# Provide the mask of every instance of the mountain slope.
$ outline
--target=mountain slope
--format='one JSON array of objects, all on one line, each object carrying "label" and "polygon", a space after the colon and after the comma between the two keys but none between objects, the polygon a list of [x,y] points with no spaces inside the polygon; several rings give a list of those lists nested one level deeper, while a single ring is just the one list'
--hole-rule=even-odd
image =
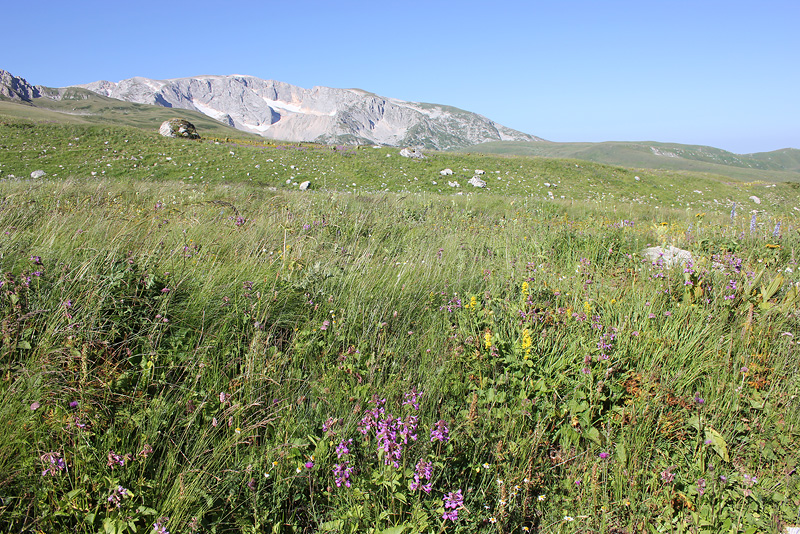
[{"label": "mountain slope", "polygon": [[359,89],[338,89],[318,86],[311,89],[305,89],[282,82],[241,75],[225,76],[203,76],[165,80],[159,80],[137,77],[117,82],[100,81],[80,86],[102,95],[131,102],[194,110],[241,130],[259,134],[271,138],[292,141],[313,141],[330,143],[404,145],[444,150],[470,146],[490,141],[504,141],[509,140],[535,142],[541,139],[502,126],[482,116],[452,107],[403,101],[379,96]]},{"label": "mountain slope", "polygon": [[711,173],[744,180],[789,181],[800,181],[800,149],[785,149],[772,152],[740,155],[712,147],[671,143],[647,142],[559,143],[492,142],[461,150],[491,154],[520,155],[563,158],[569,158],[634,168],[661,169]]},{"label": "mountain slope", "polygon": [[170,118],[179,117],[192,122],[202,136],[244,138],[250,135],[225,125],[196,111],[181,109],[170,109],[159,106],[133,103],[103,96],[80,87],[52,88],[30,84],[25,79],[14,76],[4,70],[0,70],[0,114],[8,116],[48,122],[83,124],[108,124],[123,125],[156,131],[161,123]]}]

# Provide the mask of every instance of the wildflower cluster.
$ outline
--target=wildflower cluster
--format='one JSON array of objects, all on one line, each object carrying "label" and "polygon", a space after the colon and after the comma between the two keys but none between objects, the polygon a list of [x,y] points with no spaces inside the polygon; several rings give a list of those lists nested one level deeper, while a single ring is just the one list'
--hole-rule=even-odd
[{"label": "wildflower cluster", "polygon": [[458,509],[463,506],[463,496],[461,490],[458,490],[449,492],[443,497],[445,510],[442,518],[445,520],[456,521],[458,517]]}]

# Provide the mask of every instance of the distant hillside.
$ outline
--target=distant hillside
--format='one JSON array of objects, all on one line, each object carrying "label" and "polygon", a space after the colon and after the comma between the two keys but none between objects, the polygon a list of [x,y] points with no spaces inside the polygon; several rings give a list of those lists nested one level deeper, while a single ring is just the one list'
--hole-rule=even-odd
[{"label": "distant hillside", "polygon": [[201,136],[248,138],[261,138],[237,130],[210,118],[199,112],[181,109],[172,109],[151,105],[131,103],[99,95],[86,89],[76,87],[58,88],[31,85],[25,80],[0,69],[0,114],[39,121],[80,124],[109,124],[131,126],[148,130],[156,131],[162,122],[170,118],[177,117],[183,118],[193,123]]},{"label": "distant hillside", "polygon": [[570,158],[633,168],[662,169],[716,174],[748,181],[800,181],[800,150],[790,148],[772,152],[741,155],[711,147],[670,143],[650,142],[555,143],[551,142],[531,143],[506,141],[508,142],[491,142],[461,150],[480,153],[564,158]]}]

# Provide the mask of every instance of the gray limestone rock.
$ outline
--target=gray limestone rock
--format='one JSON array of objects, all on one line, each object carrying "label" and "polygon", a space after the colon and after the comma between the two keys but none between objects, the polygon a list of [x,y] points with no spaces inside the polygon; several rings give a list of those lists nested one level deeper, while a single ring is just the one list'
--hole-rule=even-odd
[{"label": "gray limestone rock", "polygon": [[664,266],[669,268],[675,265],[684,265],[694,260],[691,252],[674,246],[660,247],[647,247],[641,251],[642,256],[653,263],[657,263],[663,261]]},{"label": "gray limestone rock", "polygon": [[159,132],[162,136],[175,138],[179,137],[191,139],[200,139],[200,135],[197,133],[194,125],[185,119],[173,118],[162,123],[159,129]]},{"label": "gray limestone rock", "polygon": [[400,155],[404,157],[412,158],[417,159],[424,159],[425,157],[421,150],[414,148],[405,148],[400,151]]},{"label": "gray limestone rock", "polygon": [[474,176],[467,182],[474,187],[483,188],[486,186],[486,182],[476,176]]},{"label": "gray limestone rock", "polygon": [[40,170],[34,170],[29,176],[33,179],[38,179],[43,177],[47,175],[46,171]]}]

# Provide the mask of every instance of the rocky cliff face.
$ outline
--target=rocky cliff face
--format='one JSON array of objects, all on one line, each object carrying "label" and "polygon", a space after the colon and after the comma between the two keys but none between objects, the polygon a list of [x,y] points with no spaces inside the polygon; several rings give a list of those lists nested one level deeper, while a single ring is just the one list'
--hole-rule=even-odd
[{"label": "rocky cliff face", "polygon": [[102,95],[132,102],[195,110],[238,129],[263,135],[270,138],[292,141],[314,141],[331,143],[405,145],[443,150],[499,140],[542,141],[536,137],[502,126],[482,116],[452,107],[410,102],[378,96],[358,89],[337,89],[325,87],[306,89],[277,81],[260,79],[250,76],[233,75],[229,76],[203,76],[165,80],[156,80],[138,77],[117,82],[100,81],[80,86]]},{"label": "rocky cliff face", "polygon": [[72,88],[51,88],[38,85],[32,85],[23,78],[15,76],[4,70],[0,69],[0,99],[4,98],[19,102],[25,102],[32,103],[34,99],[45,98],[52,100],[73,99],[85,99],[89,93],[80,89]]},{"label": "rocky cliff face", "polygon": [[33,99],[41,97],[41,92],[39,87],[30,85],[25,79],[15,76],[4,70],[0,70],[0,97],[4,97],[13,100],[29,102]]}]

